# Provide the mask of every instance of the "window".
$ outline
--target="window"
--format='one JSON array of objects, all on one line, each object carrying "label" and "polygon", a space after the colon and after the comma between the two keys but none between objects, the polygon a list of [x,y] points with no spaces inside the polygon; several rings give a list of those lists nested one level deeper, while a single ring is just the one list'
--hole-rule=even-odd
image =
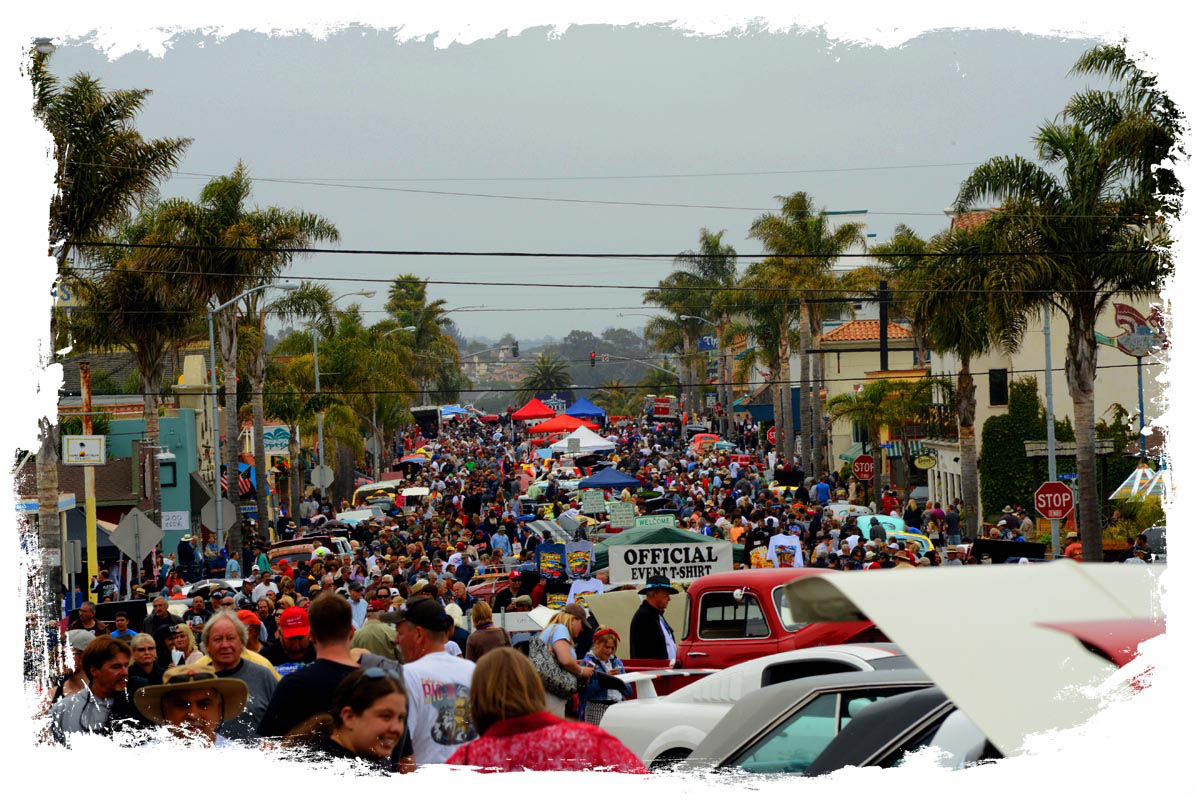
[{"label": "window", "polygon": [[699,638],[708,640],[723,639],[766,638],[771,632],[755,596],[748,593],[744,595],[741,601],[735,600],[732,592],[709,592],[702,596],[700,602],[699,627]]},{"label": "window", "polygon": [[869,432],[865,426],[855,422],[852,422],[852,442],[855,443],[864,444],[869,442]]},{"label": "window", "polygon": [[784,586],[779,586],[774,589],[772,593],[772,598],[781,622],[786,631],[792,632],[797,631],[804,627],[810,623],[795,620],[784,595]]},{"label": "window", "polygon": [[751,746],[728,762],[727,766],[738,767],[751,773],[803,773],[832,740],[856,715],[876,701],[911,690],[905,687],[889,687],[836,692],[821,695],[809,702]]},{"label": "window", "polygon": [[172,488],[177,486],[177,479],[176,464],[173,462],[160,462],[160,484],[162,488]]},{"label": "window", "polygon": [[989,394],[989,406],[1008,406],[1008,373],[1006,368],[992,369],[988,370]]}]

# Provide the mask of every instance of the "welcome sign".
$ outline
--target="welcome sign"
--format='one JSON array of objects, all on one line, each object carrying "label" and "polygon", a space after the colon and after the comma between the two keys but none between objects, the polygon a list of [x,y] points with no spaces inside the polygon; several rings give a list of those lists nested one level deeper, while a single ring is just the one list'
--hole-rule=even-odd
[{"label": "welcome sign", "polygon": [[693,580],[706,575],[733,570],[733,544],[727,541],[714,541],[710,543],[668,543],[614,546],[609,549],[610,584],[633,583],[637,584],[644,583],[651,575],[662,574],[672,581]]}]

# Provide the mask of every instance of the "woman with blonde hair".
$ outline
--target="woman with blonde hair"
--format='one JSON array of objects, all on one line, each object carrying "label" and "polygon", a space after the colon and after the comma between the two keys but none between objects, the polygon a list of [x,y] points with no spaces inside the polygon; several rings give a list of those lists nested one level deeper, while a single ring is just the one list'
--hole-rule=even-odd
[{"label": "woman with blonde hair", "polygon": [[586,613],[580,605],[572,603],[567,605],[553,616],[540,635],[530,642],[530,657],[536,663],[542,662],[535,650],[547,650],[550,656],[539,669],[545,685],[545,707],[551,713],[565,718],[567,700],[577,689],[561,694],[565,689],[550,690],[554,683],[546,681],[545,670],[563,670],[579,679],[590,680],[594,672],[593,668],[579,663],[575,657],[574,646],[575,639],[587,624]]},{"label": "woman with blonde hair", "polygon": [[172,627],[171,632],[167,637],[167,641],[171,648],[170,654],[172,666],[177,666],[191,664],[203,657],[196,644],[195,638],[189,626],[181,623]]},{"label": "woman with blonde hair", "polygon": [[491,771],[580,771],[601,768],[614,772],[647,773],[640,760],[612,735],[593,725],[565,720],[546,711],[542,681],[529,660],[514,648],[498,647],[480,659],[472,675],[469,705],[471,720],[480,737],[462,746],[448,758],[447,764],[485,768]]},{"label": "woman with blonde hair", "polygon": [[472,621],[474,630],[466,640],[465,658],[475,663],[488,652],[497,647],[511,646],[511,638],[506,630],[494,624],[491,609],[487,603],[481,602],[474,605],[472,611]]}]

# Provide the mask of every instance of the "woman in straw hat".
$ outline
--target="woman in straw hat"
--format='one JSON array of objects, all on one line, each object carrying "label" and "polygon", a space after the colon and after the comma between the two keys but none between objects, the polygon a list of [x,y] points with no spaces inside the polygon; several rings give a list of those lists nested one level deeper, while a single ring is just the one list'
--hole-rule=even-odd
[{"label": "woman in straw hat", "polygon": [[222,746],[229,742],[216,731],[223,722],[237,718],[243,709],[249,692],[243,681],[231,678],[219,678],[211,665],[185,664],[169,668],[164,675],[162,684],[146,686],[138,690],[134,698],[134,703],[143,716],[156,724],[165,726],[179,737],[201,740],[204,744]]}]

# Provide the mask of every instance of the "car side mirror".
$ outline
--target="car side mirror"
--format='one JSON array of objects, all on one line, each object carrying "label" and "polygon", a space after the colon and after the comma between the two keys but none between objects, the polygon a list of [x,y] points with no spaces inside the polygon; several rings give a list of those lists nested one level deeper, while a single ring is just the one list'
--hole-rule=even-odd
[{"label": "car side mirror", "polygon": [[738,588],[733,591],[732,595],[734,600],[739,603],[743,602],[745,596],[746,590],[745,588]]}]

